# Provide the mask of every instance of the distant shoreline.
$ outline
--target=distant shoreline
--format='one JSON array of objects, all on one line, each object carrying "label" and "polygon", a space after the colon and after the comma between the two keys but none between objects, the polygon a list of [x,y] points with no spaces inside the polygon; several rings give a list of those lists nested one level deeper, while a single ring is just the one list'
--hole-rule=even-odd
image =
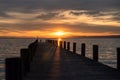
[{"label": "distant shoreline", "polygon": [[120,36],[76,36],[74,37],[70,37],[73,38],[120,38]]},{"label": "distant shoreline", "polygon": [[[111,35],[109,36],[76,36],[66,37],[67,38],[64,37],[62,38],[66,38],[64,39],[69,38],[67,39],[72,38],[120,38],[120,35]],[[36,39],[38,38],[32,37],[12,37],[0,36],[0,39]],[[42,38],[39,37],[38,39],[55,39],[57,38],[44,38],[40,37]]]}]

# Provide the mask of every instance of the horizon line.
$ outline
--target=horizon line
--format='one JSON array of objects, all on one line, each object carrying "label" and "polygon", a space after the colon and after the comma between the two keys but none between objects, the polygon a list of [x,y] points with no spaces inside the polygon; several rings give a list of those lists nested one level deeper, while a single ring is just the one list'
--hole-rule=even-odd
[{"label": "horizon line", "polygon": [[[100,36],[74,36],[64,37],[60,37],[63,38],[120,38],[120,35],[102,35]],[[50,38],[54,39],[52,38],[59,38],[57,37],[29,37],[19,36],[21,37],[17,36],[0,36],[0,39],[4,38],[8,39],[6,38],[30,38],[35,39],[39,38],[37,39],[42,38],[40,39],[44,38],[45,39]]]}]

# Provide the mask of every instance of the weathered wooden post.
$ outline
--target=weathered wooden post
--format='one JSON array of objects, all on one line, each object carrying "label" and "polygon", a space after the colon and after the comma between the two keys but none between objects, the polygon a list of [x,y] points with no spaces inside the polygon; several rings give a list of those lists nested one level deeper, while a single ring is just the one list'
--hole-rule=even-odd
[{"label": "weathered wooden post", "polygon": [[86,48],[85,43],[82,43],[81,46],[81,55],[84,56],[85,56]]},{"label": "weathered wooden post", "polygon": [[66,49],[66,41],[64,41],[64,49]]},{"label": "weathered wooden post", "polygon": [[5,61],[5,65],[6,69],[5,70],[6,74],[5,78],[7,79],[5,80],[22,80],[23,75],[22,72],[22,63],[20,58],[16,57],[17,58],[7,58]]},{"label": "weathered wooden post", "polygon": [[64,48],[64,41],[62,41],[62,48]]},{"label": "weathered wooden post", "polygon": [[53,44],[54,44],[52,39],[51,42]]},{"label": "weathered wooden post", "polygon": [[56,46],[58,46],[58,40],[56,40]]},{"label": "weathered wooden post", "polygon": [[73,46],[73,53],[76,53],[76,43],[74,41]]},{"label": "weathered wooden post", "polygon": [[51,40],[51,43],[54,44],[53,40]]},{"label": "weathered wooden post", "polygon": [[[37,48],[37,45],[38,45],[38,40],[35,41],[35,42],[32,43],[28,46],[29,52],[33,56],[31,58],[34,56]],[[32,60],[32,59],[31,60]]]},{"label": "weathered wooden post", "polygon": [[53,40],[55,47],[56,45],[56,40]]},{"label": "weathered wooden post", "polygon": [[56,40],[54,40],[54,44],[56,45]]},{"label": "weathered wooden post", "polygon": [[62,46],[62,41],[60,41],[60,48],[62,48],[63,44]]},{"label": "weathered wooden post", "polygon": [[28,49],[21,49],[20,51],[21,55],[21,59],[23,64],[24,71],[23,69],[24,73],[25,74],[30,71],[30,62],[33,56],[34,55],[30,54]]},{"label": "weathered wooden post", "polygon": [[54,40],[51,40],[51,41],[54,46]]},{"label": "weathered wooden post", "polygon": [[54,41],[50,40],[50,43],[53,44],[53,42]]},{"label": "weathered wooden post", "polygon": [[34,54],[35,56],[35,48],[36,48],[34,43],[32,43],[28,46],[29,52],[30,56],[31,54],[30,58],[31,62],[33,59]]},{"label": "weathered wooden post", "polygon": [[120,69],[120,48],[117,48],[117,69]]},{"label": "weathered wooden post", "polygon": [[55,43],[53,39],[52,42],[53,46]]},{"label": "weathered wooden post", "polygon": [[93,45],[93,59],[94,61],[98,61],[98,45]]},{"label": "weathered wooden post", "polygon": [[70,42],[67,42],[67,50],[70,51]]},{"label": "weathered wooden post", "polygon": [[57,39],[56,41],[56,45],[57,47],[59,43]]}]

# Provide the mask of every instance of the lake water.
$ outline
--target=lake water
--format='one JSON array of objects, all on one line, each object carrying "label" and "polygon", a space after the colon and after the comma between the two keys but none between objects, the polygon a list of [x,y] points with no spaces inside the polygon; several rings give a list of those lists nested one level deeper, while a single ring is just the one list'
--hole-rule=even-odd
[{"label": "lake water", "polygon": [[[104,64],[105,64],[114,68],[116,68],[116,48],[119,47],[120,47],[120,38],[78,38],[76,39],[62,39],[64,42],[64,40],[68,42],[68,41],[71,42],[71,52],[72,50],[72,43],[75,42],[77,43],[77,53],[80,54],[82,53],[80,53],[81,49],[81,44],[84,43],[86,44],[86,57],[93,59],[92,58],[92,45],[97,44],[95,45],[99,45],[99,61],[103,63]],[[4,80],[5,73],[5,69],[4,65],[5,61],[4,62],[5,58],[12,57],[20,56],[20,49],[23,48],[27,48],[28,45],[36,39],[0,39],[0,80]]]},{"label": "lake water", "polygon": [[5,64],[5,58],[11,57],[15,57],[20,56],[20,49],[23,48],[27,48],[28,45],[33,41],[35,40],[33,39],[0,39],[0,80],[4,80],[5,78],[4,79],[5,75],[5,67],[4,62]]}]

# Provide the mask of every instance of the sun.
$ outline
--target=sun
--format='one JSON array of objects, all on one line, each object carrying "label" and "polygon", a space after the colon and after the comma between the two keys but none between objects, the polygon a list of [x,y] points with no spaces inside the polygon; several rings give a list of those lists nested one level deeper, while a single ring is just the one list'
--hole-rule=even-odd
[{"label": "sun", "polygon": [[61,31],[57,31],[59,32],[55,32],[55,35],[60,36],[64,35],[65,33]]}]

